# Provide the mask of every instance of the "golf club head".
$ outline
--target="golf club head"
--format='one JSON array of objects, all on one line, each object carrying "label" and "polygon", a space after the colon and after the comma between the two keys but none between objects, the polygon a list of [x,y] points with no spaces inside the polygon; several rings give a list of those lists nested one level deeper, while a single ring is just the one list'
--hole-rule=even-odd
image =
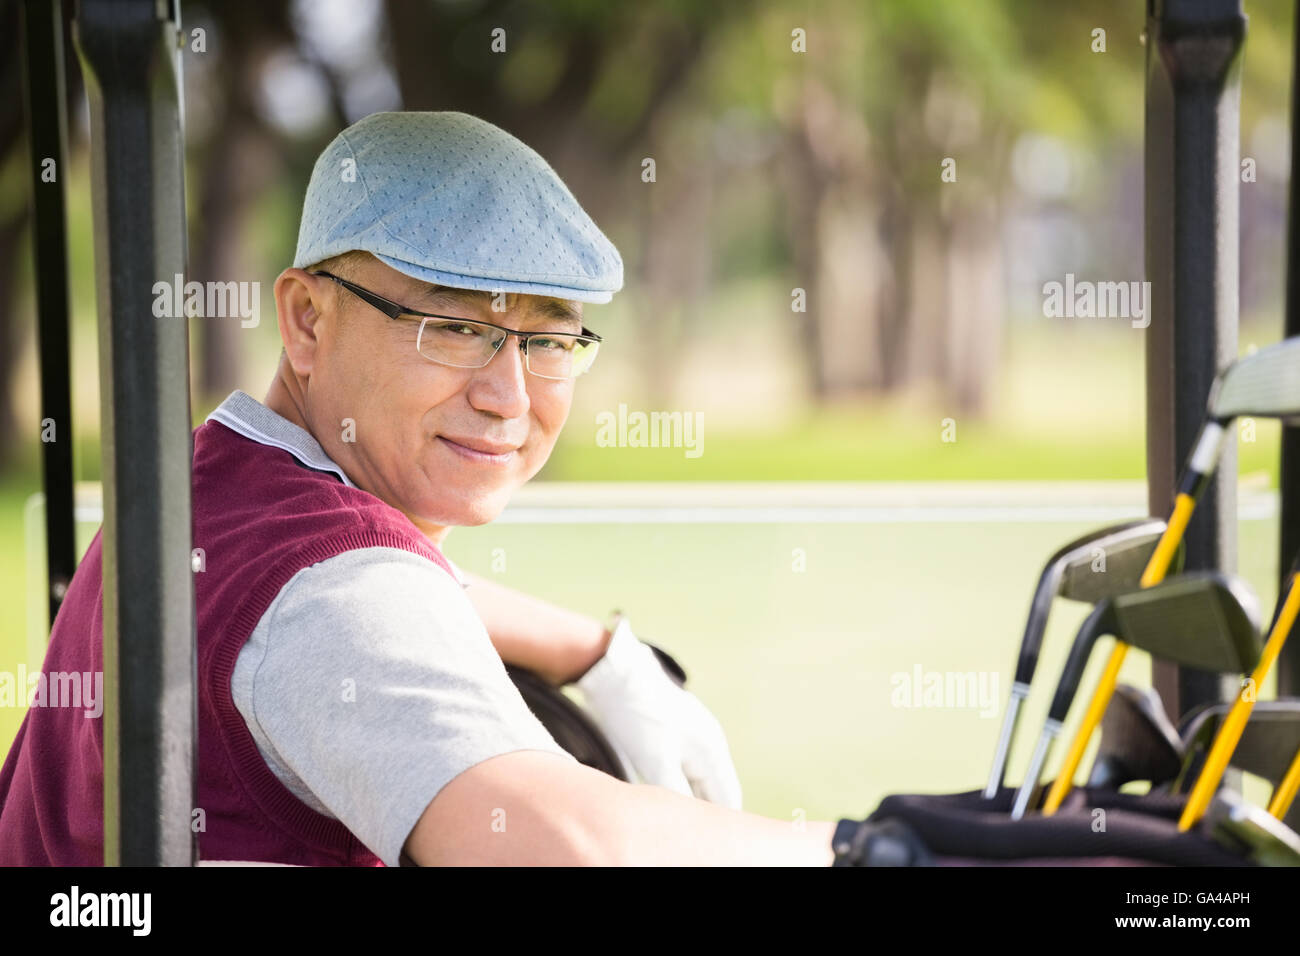
[{"label": "golf club head", "polygon": [[1166,714],[1158,694],[1152,689],[1141,689],[1125,684],[1119,684],[1101,722],[1101,741],[1088,783],[1093,788],[1117,789],[1124,784],[1135,781],[1149,781],[1154,786],[1173,780],[1178,776],[1183,762],[1183,743],[1176,729]]},{"label": "golf club head", "polygon": [[1149,588],[1128,592],[1111,599],[1116,638],[1160,658],[1215,673],[1243,673],[1253,670],[1262,651],[1260,604],[1245,580],[1216,571],[1198,571],[1176,576]]},{"label": "golf club head", "polygon": [[1261,651],[1259,603],[1243,580],[1214,571],[1197,571],[1174,577],[1148,588],[1131,591],[1103,600],[1081,626],[1066,662],[1049,714],[1052,719],[1064,722],[1095,643],[1106,634],[1164,660],[1217,673],[1243,673],[1253,669]]},{"label": "golf club head", "polygon": [[1300,335],[1258,350],[1237,360],[1217,377],[1211,389],[1209,401],[1209,415],[1220,422],[1247,415],[1291,420],[1300,417]]},{"label": "golf club head", "polygon": [[1016,682],[1028,684],[1032,681],[1052,601],[1058,596],[1081,602],[1095,603],[1105,597],[1135,589],[1147,562],[1166,526],[1165,520],[1156,518],[1145,518],[1100,529],[1069,542],[1049,558],[1042,571],[1032,600],[1021,645],[1016,675]]},{"label": "golf club head", "polygon": [[[1281,781],[1300,747],[1300,698],[1256,702],[1231,759],[1230,766],[1259,777],[1274,785]],[[1181,735],[1186,756],[1184,766],[1174,787],[1176,792],[1196,777],[1201,763],[1232,703],[1215,703],[1194,711],[1184,723]]]},{"label": "golf club head", "polygon": [[[1062,573],[1059,591],[1060,596],[1075,601],[1094,604],[1105,598],[1137,589],[1157,543],[1167,527],[1163,519],[1149,518],[1108,529],[1102,536],[1093,535],[1080,539],[1066,561],[1062,561]],[[1169,574],[1176,574],[1180,569],[1183,550],[1181,541]]]},{"label": "golf club head", "polygon": [[1007,760],[1014,737],[1021,702],[1027,697],[1035,672],[1052,602],[1058,596],[1077,601],[1093,603],[1107,596],[1136,588],[1153,551],[1167,524],[1163,519],[1144,518],[1098,529],[1067,543],[1049,558],[1041,573],[1033,596],[1021,643],[1015,676],[1009,696],[985,793],[985,798],[992,799],[1002,785]]},{"label": "golf club head", "polygon": [[1211,802],[1206,815],[1212,838],[1221,844],[1240,851],[1257,864],[1268,866],[1300,866],[1300,835],[1261,808],[1248,803],[1240,796],[1232,791],[1224,790],[1216,794]]},{"label": "golf club head", "polygon": [[1055,736],[1059,735],[1096,642],[1107,634],[1156,656],[1184,665],[1221,673],[1241,673],[1252,669],[1260,654],[1259,604],[1245,582],[1214,571],[1198,571],[1172,578],[1150,587],[1110,597],[1098,604],[1081,625],[1064,666],[1044,726],[1012,808],[1012,819],[1019,819],[1028,808]]}]

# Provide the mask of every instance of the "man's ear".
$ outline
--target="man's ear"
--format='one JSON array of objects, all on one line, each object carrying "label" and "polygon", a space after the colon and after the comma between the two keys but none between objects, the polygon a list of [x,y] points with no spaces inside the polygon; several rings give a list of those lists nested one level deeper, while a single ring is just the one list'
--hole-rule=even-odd
[{"label": "man's ear", "polygon": [[313,276],[303,269],[290,268],[283,271],[275,281],[274,290],[279,328],[285,353],[295,374],[306,379],[313,370],[318,344],[318,322],[321,317],[323,307],[329,304],[333,289],[331,280],[321,277]]}]

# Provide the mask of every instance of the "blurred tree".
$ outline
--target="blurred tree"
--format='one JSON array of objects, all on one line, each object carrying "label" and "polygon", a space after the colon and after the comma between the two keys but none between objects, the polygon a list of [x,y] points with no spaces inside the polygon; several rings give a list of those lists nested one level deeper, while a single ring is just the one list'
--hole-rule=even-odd
[{"label": "blurred tree", "polygon": [[[296,169],[286,154],[313,152],[322,144],[313,140],[305,148],[267,120],[262,102],[265,84],[275,82],[267,67],[278,54],[288,51],[314,65],[327,90],[326,105],[333,127],[346,125],[338,79],[329,66],[320,62],[295,32],[289,0],[206,0],[185,5],[186,26],[199,25],[209,33],[204,52],[187,51],[187,68],[194,66],[196,57],[212,58],[203,68],[205,87],[200,102],[206,113],[190,122],[187,149],[191,194],[197,196],[197,209],[189,218],[190,249],[188,278],[199,281],[227,281],[250,270],[244,239],[250,216],[272,185],[290,174],[301,175],[302,160]],[[238,383],[243,362],[241,324],[217,318],[195,320],[196,346],[195,392],[208,401],[223,399]]]},{"label": "blurred tree", "polygon": [[[707,5],[677,0],[636,5],[563,0],[541,4],[507,0],[183,0],[183,23],[208,30],[206,49],[185,51],[192,278],[225,280],[267,268],[253,256],[292,245],[288,235],[268,244],[261,236],[284,232],[316,155],[340,127],[375,109],[458,109],[499,124],[544,154],[623,251],[634,323],[625,333],[651,401],[668,402],[686,345],[715,289],[728,294],[741,278],[781,276],[781,296],[745,324],[788,339],[815,399],[828,400],[938,383],[956,410],[978,412],[998,371],[1009,263],[1001,256],[1007,216],[1038,203],[1011,174],[1016,146],[1029,131],[1065,144],[1076,169],[1116,161],[1125,173],[1100,169],[1085,186],[1103,192],[1131,182],[1142,133],[1142,7],[1089,0],[1063,5],[1001,0],[947,2],[735,0]],[[1242,119],[1284,111],[1289,89],[1289,5],[1281,0],[1251,0]],[[26,196],[8,188],[0,198],[0,426],[12,428],[12,378],[22,337],[15,319],[16,257],[25,230]],[[195,320],[195,386],[201,404],[223,397],[240,375],[242,340],[237,322]],[[0,0],[0,145],[0,168],[9,184],[22,157],[15,2]],[[1128,194],[1090,210],[1079,191],[1052,200],[1095,231],[1106,268],[1117,261],[1105,236],[1141,228],[1140,205]],[[807,311],[790,316],[787,294],[795,286],[807,290]],[[1257,200],[1279,205],[1282,191],[1256,190]],[[1276,230],[1279,219],[1261,208],[1255,219]],[[941,179],[944,159],[954,160],[955,182]],[[1106,52],[1094,51],[1097,29],[1106,31]],[[655,160],[655,181],[642,178],[646,159]],[[68,95],[83,98],[74,75]]]},{"label": "blurred tree", "polygon": [[[185,6],[185,24],[203,23],[209,34],[202,54],[186,52],[190,62],[197,54],[217,60],[207,72],[211,86],[203,101],[210,111],[201,124],[190,124],[203,132],[186,140],[191,193],[197,196],[197,210],[187,218],[190,246],[188,278],[199,282],[226,281],[240,273],[242,231],[250,210],[281,168],[275,160],[280,136],[263,121],[257,106],[262,62],[270,50],[295,40],[288,21],[288,3],[271,0],[228,0]],[[239,324],[205,317],[193,323],[197,339],[194,391],[202,397],[224,397],[236,384],[241,363]]]},{"label": "blurred tree", "polygon": [[[502,0],[455,4],[386,0],[403,108],[423,110],[452,109],[475,114],[519,136],[548,160],[574,189],[592,217],[612,231],[627,218],[640,219],[634,260],[626,255],[629,284],[639,281],[637,335],[645,345],[639,370],[652,401],[667,402],[683,344],[683,311],[705,282],[690,263],[706,261],[708,203],[700,200],[711,170],[690,163],[682,154],[690,150],[673,139],[683,107],[681,94],[699,66],[707,38],[726,22],[739,22],[752,4],[735,0],[700,6],[683,0],[639,5],[594,3],[578,0],[541,5]],[[647,184],[641,177],[645,158],[657,161],[656,181]],[[444,39],[431,56],[429,37]],[[508,56],[492,50],[495,37]]]},{"label": "blurred tree", "polygon": [[[1104,4],[1037,5],[1005,0],[971,0],[957,5],[880,0],[874,4],[831,3],[799,15],[774,2],[766,20],[807,30],[809,53],[777,61],[775,84],[788,90],[775,113],[783,128],[781,159],[794,271],[814,287],[804,341],[812,391],[820,398],[897,389],[926,379],[941,382],[961,412],[979,412],[997,367],[1004,308],[999,226],[1001,207],[1011,182],[1005,172],[1014,138],[1027,129],[1049,130],[1078,140],[1118,135],[1132,142],[1141,125],[1141,52],[1134,42],[1142,11],[1119,24]],[[1107,27],[1122,51],[1101,57],[1091,51],[1092,30]]]},{"label": "blurred tree", "polygon": [[[25,340],[35,341],[34,307],[30,316],[15,309],[21,289],[31,288],[30,278],[19,274],[19,267],[34,260],[19,253],[30,245],[28,230],[31,215],[30,184],[30,143],[27,135],[20,4],[15,0],[0,1],[0,94],[0,181],[19,187],[0,193],[0,435],[10,436],[36,430],[36,422],[19,431],[16,422],[13,383]],[[84,92],[65,11],[64,49],[67,115],[74,116]],[[14,441],[0,442],[0,474],[16,461],[20,446]],[[76,128],[69,129],[67,149],[70,157],[79,147]]]},{"label": "blurred tree", "polygon": [[[24,107],[21,95],[0,96],[0,166],[4,181],[22,182],[24,188],[0,196],[0,435],[9,436],[17,434],[11,384],[21,352],[20,345],[28,332],[13,306],[17,296],[19,249],[27,228],[31,205],[27,202],[29,160],[27,139],[24,134]],[[0,88],[16,94],[22,90],[22,69],[20,11],[17,1],[0,4],[0,45],[4,46],[0,60]],[[0,472],[13,462],[18,449],[15,442],[3,440],[0,444]]]}]

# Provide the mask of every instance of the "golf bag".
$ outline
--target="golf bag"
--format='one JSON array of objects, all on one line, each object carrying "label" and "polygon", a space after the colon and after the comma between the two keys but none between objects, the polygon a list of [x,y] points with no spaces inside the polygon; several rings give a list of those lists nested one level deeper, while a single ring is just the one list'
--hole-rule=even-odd
[{"label": "golf bag", "polygon": [[1254,866],[1243,851],[1215,840],[1205,822],[1189,832],[1179,832],[1177,824],[1184,797],[1161,794],[1137,795],[1102,789],[1081,788],[1074,790],[1054,816],[1028,815],[1017,821],[1009,817],[1015,790],[1004,788],[992,799],[985,799],[982,790],[936,795],[909,794],[887,796],[867,821],[865,858],[869,865],[916,866]]}]

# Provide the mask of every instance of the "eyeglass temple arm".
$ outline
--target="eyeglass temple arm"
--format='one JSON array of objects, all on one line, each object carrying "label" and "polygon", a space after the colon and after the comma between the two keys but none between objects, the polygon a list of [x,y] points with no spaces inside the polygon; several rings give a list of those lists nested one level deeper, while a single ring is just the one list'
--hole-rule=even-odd
[{"label": "eyeglass temple arm", "polygon": [[[436,317],[426,313],[410,312],[392,301],[385,299],[346,280],[322,270],[310,274],[316,276],[329,278],[350,291],[394,320],[403,314],[418,315],[428,317]],[[581,335],[592,339],[597,342],[604,341],[601,336],[583,326],[581,330]],[[539,332],[534,335],[561,334],[553,333]]]},{"label": "eyeglass temple arm", "polygon": [[383,313],[391,319],[395,320],[406,311],[398,304],[383,298],[342,278],[324,271],[319,271],[310,274],[318,276],[329,278]]}]

